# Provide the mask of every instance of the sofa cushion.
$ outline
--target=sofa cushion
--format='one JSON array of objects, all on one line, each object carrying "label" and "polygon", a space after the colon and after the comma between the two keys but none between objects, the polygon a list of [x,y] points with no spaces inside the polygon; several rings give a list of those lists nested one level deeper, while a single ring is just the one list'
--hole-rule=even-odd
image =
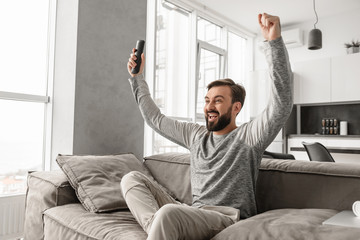
[{"label": "sofa cushion", "polygon": [[145,164],[157,182],[158,182],[165,187],[181,202],[191,205],[192,203],[192,199],[190,177],[190,154],[186,153],[165,153],[146,157],[145,158]]},{"label": "sofa cushion", "polygon": [[91,212],[102,212],[128,208],[122,195],[120,187],[120,181],[125,174],[131,171],[139,171],[151,177],[151,175],[144,165],[132,154],[121,154],[119,155],[110,155],[102,156],[86,155],[82,156],[70,155],[59,155],[56,160],[63,171],[66,175],[71,185],[75,190],[78,197],[85,209]]},{"label": "sofa cushion", "polygon": [[223,239],[232,240],[253,240],[257,239],[296,240],[346,240],[359,239],[360,233],[360,228],[355,228],[327,225],[323,225],[321,223],[334,215],[339,211],[327,209],[281,209],[277,210],[272,210],[238,222],[222,231],[213,238],[215,240]]},{"label": "sofa cushion", "polygon": [[81,204],[69,204],[63,206],[51,208],[44,212],[44,224],[45,240],[61,240],[65,239],[70,240],[92,240],[96,239],[100,240],[121,239],[146,239],[147,235],[136,221],[129,210],[124,210],[108,213],[92,213],[85,210]]}]

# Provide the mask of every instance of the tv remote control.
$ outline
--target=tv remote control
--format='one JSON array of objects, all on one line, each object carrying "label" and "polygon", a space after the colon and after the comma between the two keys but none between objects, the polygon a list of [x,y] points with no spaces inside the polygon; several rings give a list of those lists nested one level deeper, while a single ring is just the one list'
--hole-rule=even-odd
[{"label": "tv remote control", "polygon": [[136,48],[135,55],[137,57],[136,61],[135,61],[137,65],[131,70],[132,75],[133,74],[137,74],[139,72],[141,64],[141,55],[143,52],[144,47],[145,43],[145,41],[143,40],[138,40],[136,44]]}]

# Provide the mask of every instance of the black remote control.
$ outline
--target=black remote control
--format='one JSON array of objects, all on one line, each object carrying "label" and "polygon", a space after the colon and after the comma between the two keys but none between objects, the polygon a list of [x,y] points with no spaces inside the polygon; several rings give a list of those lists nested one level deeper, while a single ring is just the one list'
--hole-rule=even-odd
[{"label": "black remote control", "polygon": [[136,44],[136,48],[135,55],[137,57],[136,61],[135,61],[137,65],[131,70],[132,75],[133,74],[137,74],[139,72],[141,64],[141,55],[143,52],[144,47],[145,43],[145,41],[143,40],[138,40]]}]

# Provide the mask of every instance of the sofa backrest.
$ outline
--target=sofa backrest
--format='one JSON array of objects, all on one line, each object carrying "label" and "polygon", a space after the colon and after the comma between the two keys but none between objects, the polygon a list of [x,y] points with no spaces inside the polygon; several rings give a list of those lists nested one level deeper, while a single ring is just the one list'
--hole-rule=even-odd
[{"label": "sofa backrest", "polygon": [[360,200],[360,164],[335,163],[325,162],[316,162],[297,160],[287,160],[263,159],[261,165],[257,182],[256,196],[259,213],[273,209],[286,208],[316,208],[342,210],[350,210],[353,204],[356,200]]},{"label": "sofa backrest", "polygon": [[[341,210],[351,209],[353,202],[360,199],[360,164],[330,163],[314,162],[295,160],[263,159],[260,168],[256,188],[256,198],[259,213],[274,209],[291,208],[317,208]],[[191,194],[190,171],[190,155],[181,153],[166,153],[147,157],[145,159],[145,164],[149,169],[157,181],[171,191],[180,201],[191,205],[192,198]]]}]

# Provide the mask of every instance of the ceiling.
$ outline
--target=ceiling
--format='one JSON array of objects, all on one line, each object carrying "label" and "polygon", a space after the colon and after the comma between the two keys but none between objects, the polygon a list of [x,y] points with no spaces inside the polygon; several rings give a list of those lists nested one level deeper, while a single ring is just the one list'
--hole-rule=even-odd
[{"label": "ceiling", "polygon": [[[286,27],[286,26],[308,21],[315,20],[315,14],[313,10],[313,0],[220,0],[192,0],[194,1],[206,6],[206,7],[227,17],[238,23],[243,27],[251,32],[256,33],[259,31],[257,20],[257,14],[265,12],[274,15],[280,16],[282,26]],[[321,22],[321,18],[342,14],[346,12],[350,12],[360,8],[360,0],[316,0],[315,4],[317,13]]]}]

